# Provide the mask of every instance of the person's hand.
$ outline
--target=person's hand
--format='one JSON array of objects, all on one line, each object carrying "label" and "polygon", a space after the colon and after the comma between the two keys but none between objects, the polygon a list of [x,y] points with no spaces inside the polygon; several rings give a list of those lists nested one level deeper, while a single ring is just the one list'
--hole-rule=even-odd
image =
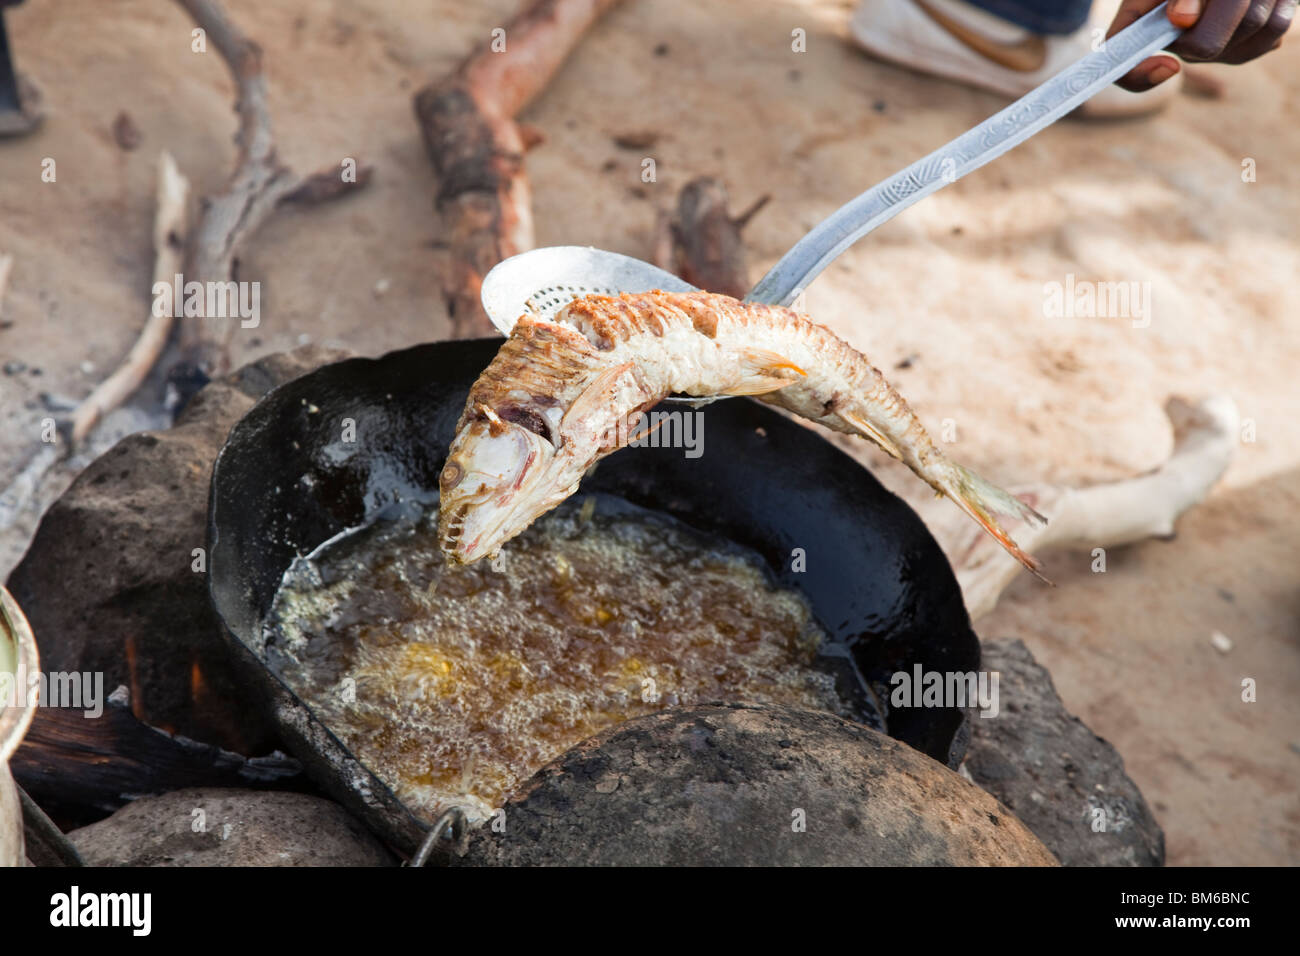
[{"label": "person's hand", "polygon": [[[1167,49],[1187,61],[1208,61],[1236,64],[1244,63],[1278,47],[1296,12],[1298,0],[1170,0],[1167,12],[1170,21],[1187,31]],[[1162,54],[1147,58],[1117,82],[1130,91],[1141,92],[1167,80],[1178,72],[1180,64],[1173,56]],[[1124,0],[1106,36],[1112,36],[1157,6],[1160,0]]]}]

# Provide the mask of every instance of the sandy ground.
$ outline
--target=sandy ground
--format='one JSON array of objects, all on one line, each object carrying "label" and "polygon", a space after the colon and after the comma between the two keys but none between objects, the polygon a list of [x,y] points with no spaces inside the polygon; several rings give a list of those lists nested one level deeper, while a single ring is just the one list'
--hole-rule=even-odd
[{"label": "sandy ground", "polygon": [[[1138,473],[1161,462],[1172,442],[1162,408],[1166,395],[1227,391],[1256,430],[1209,501],[1180,522],[1177,538],[1113,551],[1106,574],[1092,574],[1085,554],[1049,558],[1055,590],[1021,579],[979,631],[1023,638],[1052,672],[1066,704],[1119,748],[1166,830],[1170,864],[1300,863],[1300,585],[1295,574],[1300,550],[1300,335],[1284,319],[1300,307],[1296,268],[1300,193],[1297,43],[1289,48],[1247,68],[1221,68],[1226,94],[1213,101],[1182,97],[1156,120],[1099,125],[1067,121],[913,209],[851,250],[808,290],[807,309],[873,357],[934,431],[952,419],[956,456],[1000,482],[1099,482]],[[655,215],[693,175],[722,175],[738,208],[766,192],[774,198],[747,231],[756,277],[811,225],[846,199],[996,111],[1000,99],[868,60],[847,43],[848,2],[628,0],[601,23],[526,118],[548,136],[529,157],[539,244],[582,243],[647,257]],[[124,0],[78,7],[32,2],[9,13],[18,62],[43,85],[52,116],[38,136],[0,144],[0,247],[17,261],[1,314],[0,358],[25,362],[29,370],[0,377],[0,410],[9,439],[0,474],[6,485],[36,447],[43,393],[79,399],[124,355],[147,314],[155,156],[165,146],[201,192],[216,190],[233,165],[231,87],[217,55],[190,52],[190,24],[174,5]],[[236,363],[312,339],[372,354],[446,334],[434,273],[439,228],[431,210],[433,179],[411,114],[410,95],[508,18],[515,2],[229,2],[229,9],[265,48],[281,155],[303,173],[356,158],[378,169],[366,193],[328,207],[280,212],[259,234],[243,260],[242,276],[263,282],[262,327],[236,333]],[[1151,283],[1152,320],[1046,317],[1044,285],[1075,279]],[[894,464],[857,444],[852,449],[929,517],[941,506]],[[36,517],[30,513],[0,539],[0,574],[16,562]],[[110,132],[118,112],[127,111],[144,136],[138,150],[122,151]],[[634,129],[660,134],[649,150],[620,150],[611,138]],[[1241,678],[1258,678],[1258,702],[1241,702]],[[656,159],[658,182],[640,182],[644,155]],[[56,159],[57,182],[40,181],[43,158]],[[791,51],[791,30],[807,30],[807,52]],[[1216,629],[1234,642],[1226,655],[1209,644]],[[1245,158],[1254,159],[1256,182],[1242,182]]]}]

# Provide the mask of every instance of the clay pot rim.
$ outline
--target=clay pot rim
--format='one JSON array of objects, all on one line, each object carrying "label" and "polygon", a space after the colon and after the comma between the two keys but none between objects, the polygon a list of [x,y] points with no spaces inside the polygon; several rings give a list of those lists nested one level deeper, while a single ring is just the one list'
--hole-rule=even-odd
[{"label": "clay pot rim", "polygon": [[[17,603],[8,590],[0,585],[0,641],[8,642],[13,649],[15,683],[13,693],[17,693],[18,683],[26,680],[28,675],[39,672],[39,655],[33,631]],[[0,766],[5,765],[16,750],[31,724],[38,704],[38,694],[35,690],[26,698],[23,706],[9,705],[7,693],[4,688],[0,688]]]}]

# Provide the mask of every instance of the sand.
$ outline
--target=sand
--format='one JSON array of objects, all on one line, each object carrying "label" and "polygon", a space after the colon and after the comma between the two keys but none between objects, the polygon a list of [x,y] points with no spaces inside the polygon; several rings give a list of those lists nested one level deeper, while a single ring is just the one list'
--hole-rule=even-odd
[{"label": "sand", "polygon": [[[1051,670],[1066,705],[1117,746],[1167,831],[1170,864],[1300,863],[1300,587],[1296,573],[1300,534],[1300,335],[1285,319],[1299,310],[1296,221],[1300,221],[1300,115],[1287,94],[1300,88],[1300,52],[1292,46],[1246,68],[1213,68],[1226,87],[1217,101],[1184,96],[1156,119],[1105,124],[1066,121],[904,214],[850,251],[807,291],[805,306],[884,368],[933,432],[955,429],[952,454],[1002,483],[1111,481],[1156,466],[1172,445],[1162,406],[1167,395],[1227,391],[1255,430],[1208,501],[1181,521],[1176,538],[1112,551],[1105,575],[1091,573],[1086,554],[1049,557],[1054,590],[1025,577],[977,627],[983,635],[1021,637]],[[756,277],[817,220],[849,197],[995,112],[1003,100],[867,59],[848,43],[846,2],[629,0],[603,21],[525,118],[548,137],[529,157],[539,244],[581,243],[647,257],[656,215],[695,174],[723,176],[739,209],[766,192],[774,198],[746,232]],[[38,136],[0,143],[0,249],[17,260],[1,313],[0,358],[25,362],[30,370],[0,377],[0,410],[9,440],[0,479],[6,485],[39,443],[40,392],[80,399],[127,352],[147,313],[156,153],[169,148],[199,193],[216,190],[233,167],[231,87],[218,55],[190,52],[190,24],[174,5],[124,0],[108,5],[27,4],[8,13],[18,64],[42,85],[52,116]],[[356,159],[377,167],[366,193],[322,208],[281,211],[258,235],[242,260],[241,277],[262,281],[262,326],[235,333],[235,363],[312,340],[371,354],[444,336],[449,328],[437,292],[433,180],[411,112],[410,95],[507,19],[515,2],[229,2],[228,9],[264,47],[281,156],[304,173]],[[1151,318],[1046,316],[1045,286],[1074,280],[1136,283],[1150,291]],[[854,442],[852,451],[928,516],[942,506],[895,464]],[[0,537],[0,574],[14,565],[36,520],[32,513]],[[110,129],[125,110],[143,135],[138,149],[123,151]],[[614,135],[648,129],[659,137],[647,150],[618,149]],[[1257,702],[1241,701],[1242,677],[1258,679]],[[643,157],[656,159],[657,182],[641,182]],[[39,179],[45,157],[57,161],[57,182]],[[807,31],[807,52],[791,51],[793,29]],[[1233,641],[1226,655],[1209,643],[1214,630]],[[65,468],[45,490],[46,501],[72,473]],[[156,410],[156,389],[138,400],[145,412]],[[1242,182],[1247,158],[1257,181]]]}]

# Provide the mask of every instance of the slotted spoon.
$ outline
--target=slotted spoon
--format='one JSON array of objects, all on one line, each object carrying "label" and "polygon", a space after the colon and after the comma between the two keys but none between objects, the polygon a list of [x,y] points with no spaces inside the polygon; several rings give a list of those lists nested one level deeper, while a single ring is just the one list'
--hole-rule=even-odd
[{"label": "slotted spoon", "polygon": [[[1164,2],[1093,52],[979,125],[845,204],[805,235],[756,285],[744,301],[789,306],[815,277],[852,244],[917,201],[1005,153],[1080,105],[1153,53],[1169,45],[1183,32],[1168,21]],[[569,302],[586,295],[659,290],[672,292],[695,291],[695,287],[656,266],[628,256],[589,247],[559,246],[540,248],[505,259],[486,275],[481,292],[482,303],[493,324],[507,336],[518,318],[527,312],[548,320]]]}]

